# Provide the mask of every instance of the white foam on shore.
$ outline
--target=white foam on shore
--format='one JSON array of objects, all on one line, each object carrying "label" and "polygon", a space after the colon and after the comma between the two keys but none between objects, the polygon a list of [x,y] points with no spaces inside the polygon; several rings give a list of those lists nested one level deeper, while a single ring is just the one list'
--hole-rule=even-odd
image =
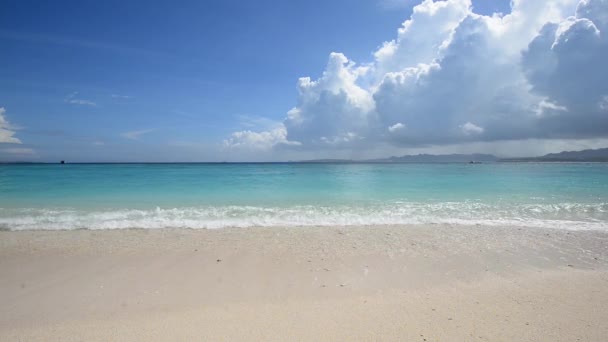
[{"label": "white foam on shore", "polygon": [[0,208],[0,228],[8,230],[60,230],[83,229],[120,229],[137,228],[148,229],[173,228],[212,229],[230,227],[273,227],[338,226],[394,225],[444,224],[552,228],[574,230],[608,230],[608,203],[584,204],[577,203],[502,205],[491,205],[475,202],[416,203],[405,202],[363,206],[302,206],[280,207],[230,206],[217,206],[143,210],[133,209],[86,211],[73,209],[12,209]]}]

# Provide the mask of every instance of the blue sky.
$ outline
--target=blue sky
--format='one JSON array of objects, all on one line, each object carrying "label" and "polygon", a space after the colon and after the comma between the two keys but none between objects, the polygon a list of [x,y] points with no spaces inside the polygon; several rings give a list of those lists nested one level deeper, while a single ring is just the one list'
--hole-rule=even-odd
[{"label": "blue sky", "polygon": [[[483,118],[505,115],[503,107],[481,103],[485,117],[473,115],[453,120],[459,136],[442,131],[443,124],[423,124],[431,118],[442,119],[446,109],[429,106],[438,101],[411,89],[387,98],[385,76],[426,65],[427,69],[466,56],[477,44],[487,50],[491,44],[475,40],[465,41],[468,47],[457,49],[454,32],[464,31],[464,24],[453,25],[440,42],[424,36],[442,28],[442,22],[466,23],[473,14],[489,18],[494,12],[511,13],[509,1],[453,0],[436,12],[422,12],[414,23],[436,20],[417,33],[412,30],[399,39],[397,31],[410,17],[419,1],[375,0],[347,1],[184,1],[176,2],[122,1],[8,1],[0,3],[0,109],[0,160],[161,161],[280,160],[321,157],[365,157],[424,151],[447,152],[477,149],[504,154],[518,154],[516,149],[527,141],[542,151],[573,145],[584,147],[604,144],[604,134],[602,101],[605,84],[598,85],[599,113],[589,113],[590,120],[600,120],[600,129],[560,130],[570,119],[547,122],[557,134],[542,132],[526,121],[526,129],[513,133],[493,129],[494,121]],[[535,88],[535,80],[527,79],[536,112],[550,110],[558,114],[570,110],[568,99],[560,99],[560,90]],[[313,83],[332,73],[328,68],[333,63],[349,76],[340,77],[338,86],[296,86],[300,77],[309,77]],[[558,0],[561,12],[547,15],[547,23],[573,16],[576,3]],[[385,42],[395,41],[406,53],[391,55],[390,63],[377,56]],[[451,74],[447,80],[436,74],[438,91],[445,85],[456,87],[467,75]],[[540,32],[543,22],[529,25],[529,41],[519,43],[524,51]],[[427,48],[438,49],[442,42],[450,46],[422,56],[427,47],[409,43],[418,39],[434,44]],[[394,102],[408,97],[426,99],[416,106]],[[529,52],[531,63],[518,60],[506,63],[520,69],[533,62],[534,51]],[[597,50],[586,47],[592,60],[604,53],[602,44]],[[297,109],[304,120],[290,119],[291,109]],[[514,53],[502,51],[494,58],[513,58]],[[343,105],[359,101],[373,103],[351,108]],[[491,65],[486,73],[509,72]],[[364,67],[383,71],[380,76],[360,69]],[[416,127],[416,132],[397,136],[397,132]],[[506,94],[491,94],[497,98],[513,102]],[[529,16],[547,12],[533,7]],[[511,80],[500,89],[510,87],[520,80]],[[516,29],[504,19],[506,30]],[[522,78],[536,74],[524,70]],[[349,122],[364,122],[350,128]],[[424,132],[431,127],[436,136]],[[354,76],[352,84],[344,81]],[[317,97],[311,101],[307,92]],[[425,6],[436,6],[429,0]]]}]

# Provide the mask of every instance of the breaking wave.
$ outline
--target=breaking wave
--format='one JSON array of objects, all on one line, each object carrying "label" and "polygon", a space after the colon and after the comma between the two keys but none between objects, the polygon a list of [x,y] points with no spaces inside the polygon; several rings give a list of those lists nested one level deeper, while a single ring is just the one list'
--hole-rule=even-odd
[{"label": "breaking wave", "polygon": [[414,203],[409,202],[394,202],[381,204],[352,206],[312,206],[308,205],[280,207],[234,206],[209,206],[203,207],[138,209],[102,210],[88,211],[73,209],[42,209],[38,208],[16,209],[0,208],[0,228],[4,230],[60,230],[83,229],[123,229],[134,228],[149,229],[172,228],[211,229],[230,227],[274,227],[339,226],[397,225],[440,224],[533,227],[577,230],[608,230],[608,203],[583,204],[579,203],[537,204],[507,204],[493,205],[475,202]]}]

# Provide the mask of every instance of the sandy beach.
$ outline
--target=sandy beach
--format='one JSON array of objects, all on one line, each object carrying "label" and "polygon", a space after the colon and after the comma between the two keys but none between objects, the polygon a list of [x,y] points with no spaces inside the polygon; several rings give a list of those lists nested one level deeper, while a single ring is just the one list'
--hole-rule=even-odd
[{"label": "sandy beach", "polygon": [[474,227],[432,225],[323,228],[265,228],[200,230],[6,231],[0,233],[0,341],[84,341],[225,340],[389,340],[432,341],[603,341],[608,334],[608,234],[596,231],[574,231],[524,228]]}]

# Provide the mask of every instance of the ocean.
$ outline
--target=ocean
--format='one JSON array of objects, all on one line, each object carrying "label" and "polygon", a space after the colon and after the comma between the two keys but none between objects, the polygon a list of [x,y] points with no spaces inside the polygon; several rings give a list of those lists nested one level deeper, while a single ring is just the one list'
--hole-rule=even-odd
[{"label": "ocean", "polygon": [[292,227],[323,226],[443,224],[555,228],[579,230],[608,230],[608,163],[509,163],[467,164],[349,164],[253,163],[244,164],[0,164],[0,230],[163,228],[210,228],[270,226]]}]

